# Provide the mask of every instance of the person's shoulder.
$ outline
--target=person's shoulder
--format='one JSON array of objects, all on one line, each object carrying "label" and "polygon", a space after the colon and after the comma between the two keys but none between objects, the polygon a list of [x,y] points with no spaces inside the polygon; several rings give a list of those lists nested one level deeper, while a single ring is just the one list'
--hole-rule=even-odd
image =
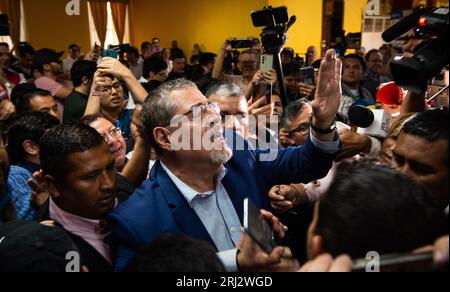
[{"label": "person's shoulder", "polygon": [[31,178],[32,176],[32,174],[27,170],[23,168],[16,166],[10,166],[10,170],[8,179],[10,178],[15,179],[19,178],[27,180]]},{"label": "person's shoulder", "polygon": [[133,218],[135,214],[138,214],[142,212],[147,212],[157,204],[158,200],[161,196],[160,195],[161,189],[159,185],[156,180],[150,178],[143,182],[141,186],[134,191],[130,197],[126,200],[119,204],[120,205],[109,214],[113,216],[129,217]]}]

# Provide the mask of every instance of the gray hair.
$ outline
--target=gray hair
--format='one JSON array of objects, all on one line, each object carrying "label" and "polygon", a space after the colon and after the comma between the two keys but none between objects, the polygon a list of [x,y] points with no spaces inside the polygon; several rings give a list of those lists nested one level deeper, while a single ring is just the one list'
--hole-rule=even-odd
[{"label": "gray hair", "polygon": [[240,87],[234,84],[228,83],[220,83],[216,85],[215,85],[207,91],[206,96],[208,99],[212,96],[216,96],[220,98],[235,97],[240,97],[244,95],[244,93]]},{"label": "gray hair", "polygon": [[175,115],[178,106],[170,98],[173,91],[193,87],[197,88],[194,83],[185,79],[177,79],[165,83],[152,92],[150,94],[146,99],[142,107],[142,120],[146,133],[148,133],[150,141],[157,154],[160,155],[162,150],[156,141],[153,135],[153,130],[157,127],[164,127],[170,124],[171,120]]},{"label": "gray hair", "polygon": [[286,129],[286,130],[290,127],[292,123],[291,124],[292,119],[293,119],[302,113],[305,108],[309,103],[309,101],[305,99],[301,99],[293,102],[286,107],[281,118],[280,127]]}]

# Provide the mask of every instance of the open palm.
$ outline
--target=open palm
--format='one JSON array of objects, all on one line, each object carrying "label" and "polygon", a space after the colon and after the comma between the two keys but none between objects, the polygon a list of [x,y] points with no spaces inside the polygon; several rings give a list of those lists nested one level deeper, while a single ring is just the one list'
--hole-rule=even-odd
[{"label": "open palm", "polygon": [[328,50],[323,61],[322,62],[320,68],[315,97],[314,101],[311,103],[316,120],[323,124],[331,123],[334,119],[335,115],[338,111],[340,103],[341,89],[341,76],[342,64],[341,60],[336,58],[336,52],[333,50]]}]

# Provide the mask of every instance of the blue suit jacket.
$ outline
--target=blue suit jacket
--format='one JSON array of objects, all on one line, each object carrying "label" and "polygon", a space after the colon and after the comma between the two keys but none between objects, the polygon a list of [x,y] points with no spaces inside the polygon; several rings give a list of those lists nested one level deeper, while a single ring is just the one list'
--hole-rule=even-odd
[{"label": "blue suit jacket", "polygon": [[[149,178],[134,193],[130,198],[109,214],[108,219],[113,236],[118,245],[116,263],[116,270],[122,269],[131,258],[136,250],[160,236],[164,234],[184,234],[196,239],[204,240],[215,246],[213,241],[197,215],[178,190],[158,161],[154,166]],[[267,162],[261,161],[260,154],[269,151],[253,150],[233,151],[233,158],[224,165],[228,171],[222,183],[230,197],[241,222],[243,222],[243,200],[248,197],[260,208],[269,209],[268,191],[276,184],[305,183],[318,179],[323,178],[331,167],[335,155],[323,153],[315,147],[308,138],[306,143],[303,147],[283,149],[278,150],[277,160]]]}]

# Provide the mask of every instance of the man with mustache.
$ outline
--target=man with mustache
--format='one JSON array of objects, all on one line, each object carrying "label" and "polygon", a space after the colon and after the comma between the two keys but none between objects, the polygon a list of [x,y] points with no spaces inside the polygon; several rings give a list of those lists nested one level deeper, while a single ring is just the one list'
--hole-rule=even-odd
[{"label": "man with mustache", "polygon": [[[326,175],[339,148],[340,140],[334,126],[335,115],[339,107],[341,62],[337,59],[334,50],[329,50],[322,64],[316,98],[313,104],[314,113],[311,117],[312,134],[303,147],[279,150],[272,161],[267,161],[264,150],[250,151],[244,140],[243,147],[248,150],[231,149],[221,134],[221,122],[220,109],[216,103],[209,102],[193,83],[182,79],[167,83],[151,94],[144,103],[142,112],[143,124],[153,146],[159,157],[152,170],[150,177],[130,198],[109,215],[109,222],[113,235],[118,243],[116,270],[122,269],[138,248],[163,234],[185,234],[193,238],[204,240],[212,244],[229,271],[291,271],[298,268],[298,262],[292,258],[292,252],[287,248],[278,245],[271,253],[265,252],[245,234],[241,234],[240,229],[243,218],[243,201],[247,196],[259,208],[270,208],[267,194],[270,187],[278,183],[308,182]],[[262,211],[262,215],[271,225],[279,237],[283,238],[286,230],[270,212]],[[206,143],[214,136],[213,148],[207,143],[196,144],[196,134]],[[237,139],[236,134],[226,132],[227,138]],[[184,133],[191,134],[189,140],[182,139]]]},{"label": "man with mustache", "polygon": [[50,194],[49,207],[49,217],[58,225],[65,229],[80,251],[84,263],[91,272],[105,272],[112,270],[113,260],[110,253],[111,247],[110,242],[106,239],[109,233],[106,228],[105,216],[118,204],[115,161],[103,137],[93,128],[79,124],[73,125],[65,124],[49,130],[41,139],[40,157],[44,178]]}]

